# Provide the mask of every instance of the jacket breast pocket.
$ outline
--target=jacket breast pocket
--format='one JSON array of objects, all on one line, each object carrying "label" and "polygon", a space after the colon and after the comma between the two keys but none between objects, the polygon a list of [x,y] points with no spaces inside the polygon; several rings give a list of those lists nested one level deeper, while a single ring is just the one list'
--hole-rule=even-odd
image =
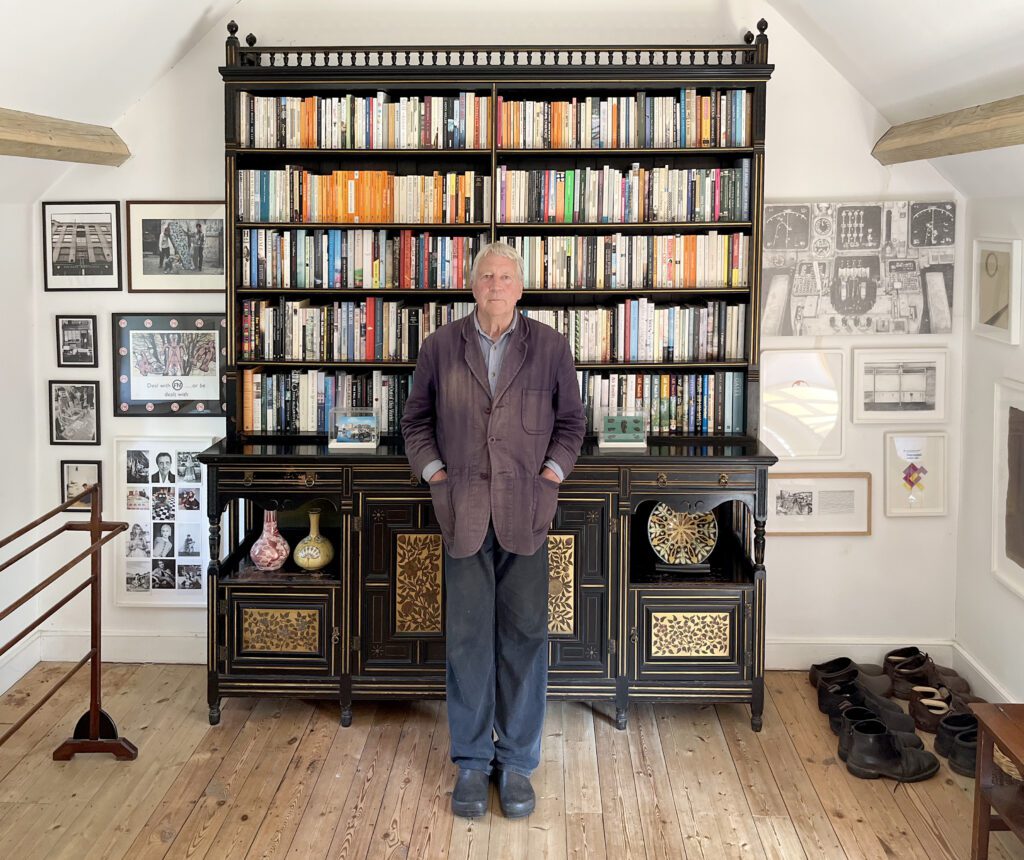
[{"label": "jacket breast pocket", "polygon": [[522,395],[522,418],[524,430],[531,434],[539,434],[550,433],[553,428],[554,416],[552,401],[552,391],[544,389],[524,389]]}]

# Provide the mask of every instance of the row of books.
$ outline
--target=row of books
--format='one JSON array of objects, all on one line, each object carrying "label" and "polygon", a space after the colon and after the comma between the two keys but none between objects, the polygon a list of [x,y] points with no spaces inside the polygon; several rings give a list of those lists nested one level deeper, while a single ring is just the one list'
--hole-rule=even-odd
[{"label": "row of books", "polygon": [[750,159],[739,159],[737,167],[680,169],[668,167],[645,168],[634,162],[626,171],[607,165],[594,168],[516,170],[500,165],[497,184],[497,219],[502,223],[659,223],[748,221],[750,216]]},{"label": "row of books", "polygon": [[508,100],[499,95],[497,101],[497,144],[499,148],[549,149],[662,147],[667,148],[746,147],[751,145],[751,94],[743,89],[709,89],[682,88],[677,95],[650,95],[641,91],[634,96],[586,97],[558,101],[542,100]]},{"label": "row of books", "polygon": [[601,363],[622,362],[638,362],[739,361],[745,358],[746,306],[713,301],[701,306],[656,305],[642,297],[605,308],[522,309],[523,315],[553,327],[569,340],[576,361]]},{"label": "row of books", "polygon": [[314,222],[349,223],[480,223],[489,221],[491,206],[491,177],[474,171],[440,173],[436,170],[430,175],[398,175],[386,170],[337,170],[324,174],[310,172],[300,166],[289,165],[277,170],[238,170],[238,212],[240,221],[305,223]]},{"label": "row of books", "polygon": [[637,410],[644,414],[650,435],[708,435],[743,434],[745,430],[745,374],[741,371],[724,371],[700,374],[644,374],[602,374],[583,370],[577,372],[587,418],[588,432],[593,432],[597,423],[611,406]]},{"label": "row of books", "polygon": [[705,234],[640,235],[617,233],[596,235],[554,236],[509,235],[502,240],[518,250],[524,260],[524,282],[527,288],[562,290],[589,289],[700,289],[745,288],[749,286],[749,237],[739,233],[722,233],[712,230]]},{"label": "row of books", "polygon": [[368,97],[350,94],[335,97],[260,96],[245,92],[240,94],[238,139],[241,146],[259,148],[386,149],[483,149],[490,148],[491,97],[470,92],[433,96],[401,96],[394,102],[389,92],[380,91]]},{"label": "row of books", "polygon": [[472,261],[488,237],[485,233],[477,236],[438,236],[406,229],[393,234],[384,229],[287,229],[243,228],[241,232],[242,249],[241,284],[243,288],[321,289],[468,289]]}]

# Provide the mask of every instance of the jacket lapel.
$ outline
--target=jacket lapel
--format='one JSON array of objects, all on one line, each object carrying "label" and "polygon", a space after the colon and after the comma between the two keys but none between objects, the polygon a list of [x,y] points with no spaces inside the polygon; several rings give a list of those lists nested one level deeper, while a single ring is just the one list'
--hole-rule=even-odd
[{"label": "jacket lapel", "polygon": [[[511,337],[502,361],[495,390],[494,401],[499,401],[514,379],[525,362],[527,354],[527,337],[528,321],[526,317],[520,316]],[[516,313],[520,313],[517,308]]]},{"label": "jacket lapel", "polygon": [[484,364],[482,352],[480,348],[472,315],[476,311],[471,311],[471,313],[463,318],[462,330],[463,348],[463,357],[469,367],[471,372],[483,389],[489,400],[491,396],[490,389],[487,379],[487,370]]}]

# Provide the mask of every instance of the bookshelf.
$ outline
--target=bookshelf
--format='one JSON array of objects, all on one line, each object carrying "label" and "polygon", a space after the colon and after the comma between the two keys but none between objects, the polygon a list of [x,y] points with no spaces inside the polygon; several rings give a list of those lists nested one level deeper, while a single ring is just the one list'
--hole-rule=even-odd
[{"label": "bookshelf", "polygon": [[[629,696],[676,701],[750,701],[759,727],[763,669],[764,528],[767,468],[775,459],[757,440],[761,211],[768,40],[764,21],[740,44],[673,46],[258,47],[252,34],[241,44],[232,21],[221,74],[225,87],[225,187],[229,236],[226,265],[228,436],[203,455],[209,468],[212,557],[210,576],[210,720],[219,718],[219,698],[242,690],[339,697],[346,721],[353,698],[443,696],[442,552],[429,496],[405,461],[398,425],[421,340],[474,308],[467,275],[475,252],[485,241],[507,241],[521,251],[527,265],[521,311],[563,332],[573,349],[590,432],[577,469],[564,484],[548,547],[554,563],[551,615],[551,696],[615,700],[621,726]],[[341,561],[329,576],[241,577],[245,553],[259,532],[260,509],[275,508],[293,529],[313,502],[328,507],[324,527]],[[659,500],[695,517],[712,511],[720,538],[707,565],[659,576],[641,527]],[[246,650],[244,617],[296,611],[301,604],[316,620],[315,649],[297,663],[289,662],[294,642]],[[382,420],[382,445],[371,455],[327,453],[326,426],[331,406],[375,406]],[[648,415],[649,445],[645,451],[602,455],[596,448],[594,420],[604,408],[636,402]],[[235,502],[241,512],[222,536],[218,516]]]}]

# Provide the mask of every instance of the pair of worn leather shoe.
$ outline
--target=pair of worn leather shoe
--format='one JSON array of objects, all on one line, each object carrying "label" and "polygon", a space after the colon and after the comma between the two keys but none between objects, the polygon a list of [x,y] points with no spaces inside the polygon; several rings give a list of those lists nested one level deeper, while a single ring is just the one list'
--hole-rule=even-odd
[{"label": "pair of worn leather shoe", "polygon": [[886,726],[895,731],[914,732],[914,721],[910,716],[903,712],[899,705],[889,700],[874,694],[855,681],[849,681],[838,684],[827,685],[823,683],[818,686],[818,706],[820,711],[828,715],[833,732],[838,733],[840,729],[842,713],[846,708],[853,706],[866,707],[873,711]]},{"label": "pair of worn leather shoe", "polygon": [[808,673],[808,680],[812,687],[818,688],[823,682],[827,685],[857,680],[863,686],[879,696],[885,697],[892,694],[892,682],[881,666],[874,664],[865,664],[855,663],[850,657],[838,657],[820,664],[812,664]]},{"label": "pair of worn leather shoe", "polygon": [[[862,706],[851,706],[841,711],[841,724],[838,733],[838,755],[843,762],[847,761],[849,749],[852,742],[854,727],[859,723],[869,720],[878,720],[878,715],[870,709]],[[898,743],[902,747],[910,749],[923,749],[923,741],[914,732],[894,731],[893,733]]]},{"label": "pair of worn leather shoe", "polygon": [[937,754],[948,758],[950,768],[960,775],[974,778],[976,769],[978,720],[972,713],[950,713],[940,720],[937,728],[934,748]]},{"label": "pair of worn leather shoe", "polygon": [[896,734],[879,720],[868,719],[857,722],[851,726],[846,761],[848,771],[857,778],[868,779],[887,778],[902,782],[916,782],[933,776],[939,770],[939,761],[933,754],[925,750],[905,746]]},{"label": "pair of worn leather shoe", "polygon": [[945,687],[956,693],[970,694],[970,684],[952,668],[938,665],[924,652],[915,646],[908,646],[888,652],[885,656],[883,665],[886,673],[892,680],[894,697],[909,701],[914,686]]},{"label": "pair of worn leather shoe", "polygon": [[936,733],[940,723],[947,715],[969,713],[968,703],[985,701],[981,698],[968,694],[955,692],[944,686],[936,687],[916,685],[911,688],[909,700],[909,713],[913,718],[917,729],[931,733]]},{"label": "pair of worn leather shoe", "polygon": [[[452,812],[457,816],[467,818],[476,818],[485,815],[488,805],[488,774],[483,771],[460,768],[456,783],[452,793],[451,804]],[[535,794],[529,778],[520,774],[505,770],[498,770],[498,792],[502,811],[506,817],[512,819],[524,817],[530,814],[535,808]]]}]

